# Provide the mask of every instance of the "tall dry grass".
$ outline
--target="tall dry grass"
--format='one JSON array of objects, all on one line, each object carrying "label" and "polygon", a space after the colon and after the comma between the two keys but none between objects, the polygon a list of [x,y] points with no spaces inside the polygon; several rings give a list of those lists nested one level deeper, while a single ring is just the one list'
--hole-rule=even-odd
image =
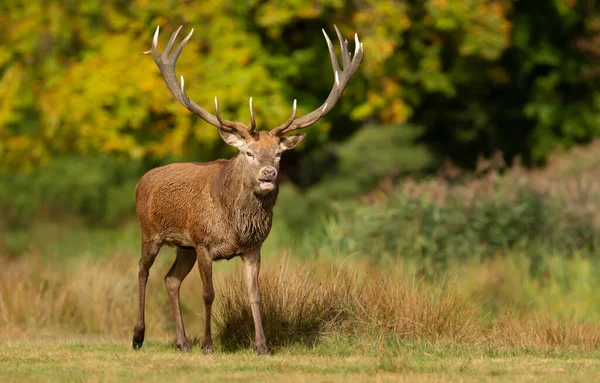
[{"label": "tall dry grass", "polygon": [[[130,256],[116,255],[108,259],[98,260],[88,260],[72,265],[55,260],[50,261],[35,254],[17,259],[0,259],[0,320],[2,332],[8,334],[65,331],[80,333],[98,333],[122,336],[128,333],[135,317],[135,309],[137,305],[137,284],[135,259]],[[158,304],[155,294],[150,294],[149,315],[156,319]]]},{"label": "tall dry grass", "polygon": [[[326,267],[326,273],[313,265],[287,267],[270,264],[265,269],[261,282],[263,319],[267,339],[274,345],[284,346],[298,342],[311,344],[330,332],[343,332],[356,337],[370,331],[409,339],[434,341],[475,342],[482,335],[483,319],[478,302],[458,292],[449,283],[430,284],[417,277],[397,272],[386,272],[374,269],[368,274],[359,269],[333,269]],[[231,348],[248,346],[254,336],[251,313],[239,275],[228,277],[220,293],[220,303],[217,316],[222,344]]]},{"label": "tall dry grass", "polygon": [[[261,274],[262,309],[266,335],[271,346],[282,347],[298,343],[310,346],[332,333],[356,338],[375,337],[379,340],[393,339],[466,344],[486,344],[497,347],[522,347],[594,349],[600,345],[600,336],[597,325],[561,320],[548,316],[502,313],[493,318],[486,317],[479,302],[449,279],[432,283],[403,272],[400,268],[383,270],[355,263],[342,268],[320,263],[302,264],[287,262],[268,262]],[[118,254],[101,260],[91,259],[67,265],[33,256],[11,261],[0,260],[0,334],[7,336],[23,334],[35,335],[60,332],[84,334],[92,333],[128,339],[137,315],[137,261],[132,255]],[[251,313],[242,280],[238,271],[216,277],[215,332],[225,350],[250,347],[254,336]],[[174,338],[173,323],[162,279],[169,266],[167,261],[152,268],[147,300],[147,337],[163,340]],[[188,336],[200,337],[203,325],[200,278],[193,272],[182,288],[182,303]]]},{"label": "tall dry grass", "polygon": [[532,348],[580,350],[597,350],[600,345],[600,326],[596,323],[583,323],[573,320],[560,320],[549,315],[532,314],[528,316],[507,314],[497,319],[492,327],[487,339],[487,344],[505,347],[518,348]]}]

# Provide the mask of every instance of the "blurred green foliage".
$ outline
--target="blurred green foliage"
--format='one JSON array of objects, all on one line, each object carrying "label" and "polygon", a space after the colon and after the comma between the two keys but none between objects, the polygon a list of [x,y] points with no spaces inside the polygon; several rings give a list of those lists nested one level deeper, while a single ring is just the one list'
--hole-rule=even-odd
[{"label": "blurred green foliage", "polygon": [[[396,263],[399,259],[413,264],[429,276],[447,269],[448,262],[473,261],[483,261],[508,252],[524,252],[532,261],[530,272],[537,272],[542,259],[550,253],[569,254],[576,251],[584,255],[593,255],[598,249],[599,237],[590,215],[578,214],[557,201],[523,188],[518,189],[514,198],[507,198],[500,193],[492,198],[477,198],[473,201],[450,199],[441,205],[406,195],[399,191],[375,203],[345,199],[327,203],[327,207],[318,210],[328,212],[317,214],[311,200],[284,193],[280,204],[282,212],[276,219],[275,236],[284,244],[294,243],[292,247],[295,254],[303,258],[314,258],[356,254],[360,257],[366,257],[374,264]],[[299,214],[290,216],[290,209]],[[300,211],[311,211],[302,215]]]},{"label": "blurred green foliage", "polygon": [[178,160],[207,160],[231,153],[213,128],[186,111],[173,99],[152,59],[141,54],[150,47],[154,27],[161,26],[160,47],[179,24],[196,31],[179,60],[177,73],[185,75],[188,95],[209,110],[214,96],[219,96],[225,117],[248,122],[247,98],[252,96],[260,129],[275,126],[288,117],[293,98],[298,98],[300,115],[315,109],[327,96],[334,81],[321,27],[333,35],[333,23],[351,41],[357,31],[366,49],[363,63],[334,110],[311,129],[301,154],[285,153],[283,169],[294,183],[283,188],[276,218],[282,227],[279,238],[295,237],[297,231],[314,233],[305,240],[332,244],[351,252],[371,247],[392,255],[410,250],[436,262],[447,256],[480,255],[538,240],[549,246],[591,248],[596,243],[587,217],[571,213],[557,202],[525,191],[515,201],[487,200],[467,209],[458,202],[441,207],[411,197],[393,196],[383,208],[356,201],[358,197],[395,183],[399,178],[435,168],[446,155],[466,166],[473,166],[476,156],[500,149],[509,158],[520,153],[528,164],[542,161],[557,147],[589,140],[600,134],[600,50],[597,43],[600,33],[599,0],[497,0],[351,1],[345,0],[243,1],[181,2],[119,1],[4,1],[0,3],[0,143],[0,224],[6,234],[1,242],[18,253],[25,244],[32,221],[76,218],[87,225],[114,225],[134,215],[134,187],[141,174],[151,167]]},{"label": "blurred green foliage", "polygon": [[[510,158],[519,153],[529,163],[539,163],[558,147],[567,147],[575,143],[585,142],[600,133],[599,51],[597,41],[600,29],[599,2],[594,0],[530,0],[512,2],[504,8],[509,39],[506,45],[498,48],[502,51],[498,56],[464,57],[453,33],[445,33],[442,65],[451,80],[453,93],[422,92],[421,105],[429,107],[416,109],[412,119],[427,127],[427,140],[439,150],[461,161],[463,165],[471,165],[478,154],[500,149]],[[496,2],[480,2],[491,4]]]},{"label": "blurred green foliage", "polygon": [[300,115],[316,108],[328,94],[333,78],[321,27],[332,33],[334,23],[350,41],[356,31],[365,45],[365,61],[334,112],[312,129],[308,149],[318,150],[328,137],[336,140],[347,136],[367,121],[394,125],[411,120],[423,126],[426,142],[468,164],[478,153],[501,149],[510,155],[520,153],[540,161],[557,145],[581,141],[598,134],[600,115],[598,84],[598,52],[593,41],[600,28],[597,0],[542,0],[520,1],[499,0],[353,1],[343,0],[274,2],[270,1],[152,2],[148,1],[4,1],[0,6],[0,169],[31,169],[57,156],[79,154],[117,153],[132,159],[192,156],[203,161],[224,148],[214,128],[187,113],[171,96],[151,58],[140,54],[149,48],[155,26],[162,26],[161,45],[179,24],[196,30],[177,67],[187,80],[189,96],[201,105],[211,108],[213,96],[219,96],[228,119],[248,120],[247,98],[253,96],[260,127],[267,128],[278,124],[288,116],[293,97],[299,99]]},{"label": "blurred green foliage", "polygon": [[1,221],[11,228],[25,228],[38,218],[50,219],[58,221],[75,217],[81,218],[88,225],[109,224],[116,224],[122,221],[124,217],[130,217],[135,214],[135,189],[138,179],[143,173],[142,163],[123,161],[107,155],[102,157],[65,157],[39,168],[34,173],[21,173],[10,175],[0,175],[0,209],[3,213]]}]

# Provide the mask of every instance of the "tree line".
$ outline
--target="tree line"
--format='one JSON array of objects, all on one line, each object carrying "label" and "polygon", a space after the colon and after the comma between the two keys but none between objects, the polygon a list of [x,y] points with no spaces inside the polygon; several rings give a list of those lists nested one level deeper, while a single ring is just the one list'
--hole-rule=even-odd
[{"label": "tree line", "polygon": [[365,48],[364,62],[346,90],[342,100],[324,121],[311,128],[304,151],[316,152],[329,140],[342,140],[371,124],[395,126],[408,122],[420,130],[419,139],[441,156],[447,156],[469,167],[478,154],[500,149],[508,157],[520,154],[529,163],[541,162],[555,148],[589,140],[600,133],[600,22],[598,0],[404,0],[244,1],[215,0],[210,2],[92,1],[51,0],[26,2],[7,0],[0,5],[0,132],[0,168],[4,171],[28,171],[59,157],[105,154],[136,160],[176,158],[208,159],[229,150],[222,144],[215,129],[186,112],[170,95],[152,59],[141,54],[150,47],[153,31],[160,24],[164,38],[180,25],[196,31],[179,60],[178,71],[185,76],[188,96],[209,110],[218,95],[226,119],[249,121],[248,98],[252,95],[259,128],[272,128],[288,118],[293,98],[298,99],[299,115],[315,109],[326,97],[334,80],[321,28],[332,34],[335,23],[353,47],[353,34],[358,33]]}]

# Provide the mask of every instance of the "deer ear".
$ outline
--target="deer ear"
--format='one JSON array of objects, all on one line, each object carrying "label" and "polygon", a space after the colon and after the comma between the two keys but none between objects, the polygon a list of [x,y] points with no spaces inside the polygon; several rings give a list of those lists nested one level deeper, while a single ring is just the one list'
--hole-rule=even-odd
[{"label": "deer ear", "polygon": [[223,140],[229,145],[237,147],[239,149],[243,149],[241,148],[245,147],[246,143],[245,139],[236,132],[234,131],[228,131],[222,128],[218,128],[218,131]]},{"label": "deer ear", "polygon": [[283,150],[288,150],[293,148],[298,144],[306,137],[306,133],[305,133],[300,134],[287,136],[283,136],[280,141],[279,147]]}]

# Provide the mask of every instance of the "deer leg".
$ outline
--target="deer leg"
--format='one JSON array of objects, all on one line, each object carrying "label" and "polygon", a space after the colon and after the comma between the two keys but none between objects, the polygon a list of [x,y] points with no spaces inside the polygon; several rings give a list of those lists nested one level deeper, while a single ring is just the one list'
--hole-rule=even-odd
[{"label": "deer leg", "polygon": [[139,285],[139,316],[137,324],[134,328],[134,332],[132,344],[133,348],[137,350],[141,348],[144,342],[145,328],[145,293],[149,271],[159,251],[161,246],[159,243],[146,241],[142,241],[142,251],[141,258],[139,262],[139,271],[138,275]]},{"label": "deer leg", "polygon": [[266,343],[262,325],[260,307],[260,295],[258,287],[258,280],[260,269],[260,249],[244,254],[241,258],[243,262],[245,282],[253,316],[255,328],[255,347],[257,355],[267,354],[268,350]]},{"label": "deer leg", "polygon": [[193,267],[196,261],[196,255],[194,250],[177,248],[177,258],[169,271],[165,276],[164,281],[169,297],[174,317],[176,329],[176,334],[177,338],[176,347],[183,352],[190,352],[191,349],[186,337],[181,311],[180,306],[180,297],[179,295],[181,283],[189,273]]},{"label": "deer leg", "polygon": [[206,250],[202,248],[198,248],[197,251],[198,266],[203,284],[203,296],[205,308],[205,330],[204,337],[202,341],[202,349],[204,354],[210,354],[214,352],[212,341],[211,328],[211,321],[212,305],[215,295],[212,277],[212,260]]}]

